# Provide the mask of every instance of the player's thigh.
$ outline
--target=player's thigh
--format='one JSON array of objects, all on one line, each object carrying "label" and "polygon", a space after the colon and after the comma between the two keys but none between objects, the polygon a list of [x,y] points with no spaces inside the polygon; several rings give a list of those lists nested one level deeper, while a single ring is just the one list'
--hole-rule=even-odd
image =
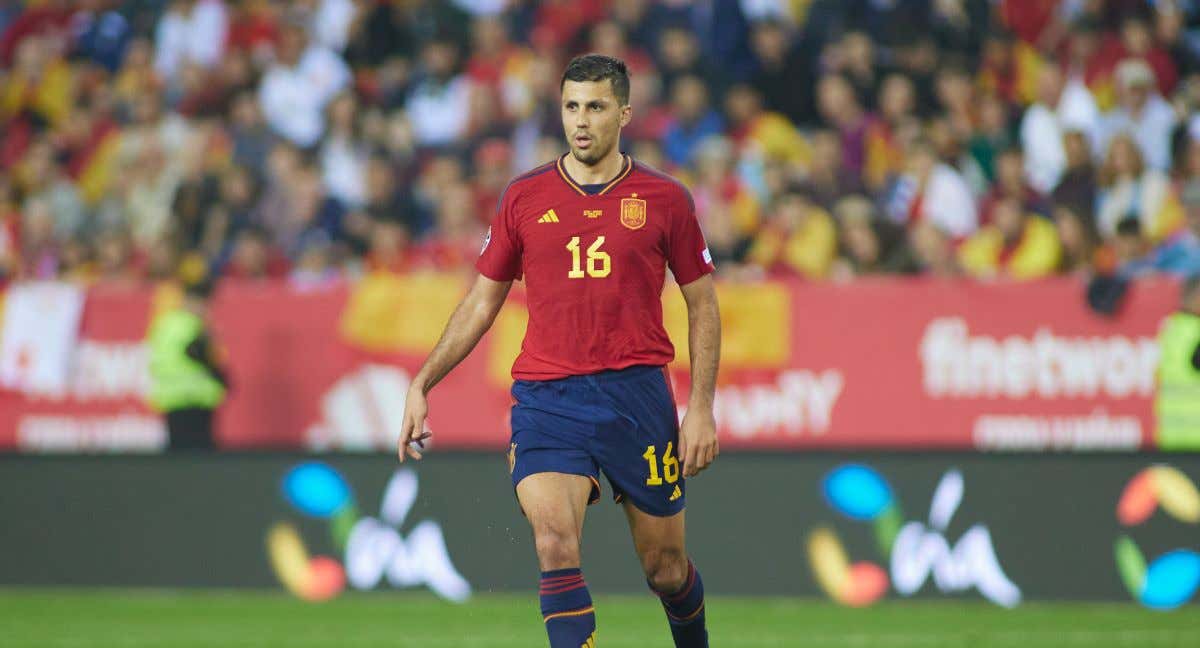
[{"label": "player's thigh", "polygon": [[539,560],[544,570],[564,568],[577,560],[580,539],[587,506],[593,490],[593,479],[580,475],[550,472],[543,472],[527,476],[516,485],[517,498],[532,528]]},{"label": "player's thigh", "polygon": [[658,368],[636,368],[635,377],[602,385],[618,416],[614,421],[605,425],[593,446],[593,453],[612,486],[617,501],[632,505],[645,514],[664,518],[674,516],[685,508],[685,486],[678,457],[678,443],[679,433],[676,409],[662,370]]}]

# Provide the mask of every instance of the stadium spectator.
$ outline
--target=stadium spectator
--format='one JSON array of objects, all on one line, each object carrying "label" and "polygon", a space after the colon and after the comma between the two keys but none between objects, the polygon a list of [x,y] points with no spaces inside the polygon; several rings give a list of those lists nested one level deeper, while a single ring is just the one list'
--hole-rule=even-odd
[{"label": "stadium spectator", "polygon": [[918,273],[937,278],[952,278],[962,276],[962,271],[956,256],[952,237],[933,222],[923,221],[908,228],[908,239]]},{"label": "stadium spectator", "polygon": [[222,267],[223,276],[237,280],[261,280],[283,277],[287,271],[287,263],[283,258],[272,251],[266,232],[256,226],[249,226],[238,232],[231,245],[228,260]]},{"label": "stadium spectator", "polygon": [[155,33],[156,45],[154,67],[160,78],[168,82],[177,78],[182,69],[193,65],[205,69],[213,69],[219,62],[223,54],[229,28],[227,10],[222,0],[174,0],[159,20]]},{"label": "stadium spectator", "polygon": [[13,64],[15,54],[27,39],[35,39],[44,42],[46,47],[58,54],[63,53],[69,40],[72,12],[70,0],[49,0],[25,7],[11,22],[0,37],[0,64],[6,67]]},{"label": "stadium spectator", "polygon": [[711,106],[707,88],[698,77],[686,76],[676,80],[671,91],[671,103],[673,108],[674,118],[663,135],[663,151],[668,161],[676,166],[685,167],[691,163],[694,152],[699,143],[707,137],[721,134],[724,126],[720,113]]},{"label": "stadium spectator", "polygon": [[1042,217],[1028,212],[1018,198],[1006,196],[995,203],[992,222],[978,231],[959,248],[960,263],[968,274],[980,278],[1007,277],[1017,279],[1033,279],[1051,275],[1059,268],[1062,253],[1055,226]]},{"label": "stadium spectator", "polygon": [[819,110],[826,124],[837,131],[841,139],[843,167],[846,171],[858,175],[862,173],[865,161],[865,137],[871,121],[869,114],[865,111],[855,95],[852,87],[845,78],[837,75],[827,75],[820,80],[816,88]]},{"label": "stadium spectator", "polygon": [[740,156],[751,158],[763,157],[768,160],[786,163],[794,167],[802,166],[809,161],[811,154],[809,143],[801,132],[782,114],[765,110],[762,103],[762,98],[754,87],[745,83],[738,83],[729,88],[725,96],[725,113],[728,120],[728,134],[733,140]]},{"label": "stadium spectator", "polygon": [[1000,153],[996,160],[996,179],[989,191],[982,199],[980,219],[982,224],[990,224],[994,221],[993,212],[996,205],[1005,200],[1015,200],[1020,204],[1023,211],[1048,215],[1049,211],[1043,195],[1028,183],[1024,170],[1028,168],[1021,149],[1014,147]]},{"label": "stadium spectator", "polygon": [[750,81],[764,99],[765,106],[770,110],[782,113],[795,123],[810,125],[816,121],[815,107],[812,101],[813,76],[811,58],[803,56],[798,48],[789,41],[789,36],[783,24],[774,20],[760,22],[753,27],[750,36],[756,65]]},{"label": "stadium spectator", "polygon": [[1168,239],[1154,254],[1153,265],[1155,270],[1183,277],[1200,276],[1200,184],[1193,180],[1182,189],[1181,197],[1186,216],[1186,227]]},{"label": "stadium spectator", "polygon": [[15,176],[22,194],[25,198],[23,208],[27,213],[30,209],[30,203],[37,202],[42,203],[51,219],[54,235],[69,238],[84,229],[86,213],[78,189],[57,159],[58,155],[49,138],[40,140],[30,147],[21,164],[17,167]]},{"label": "stadium spectator", "polygon": [[413,266],[409,248],[410,237],[405,229],[399,222],[388,219],[381,219],[374,222],[371,236],[369,252],[366,262],[366,267],[369,272],[380,273],[402,273],[411,270]]},{"label": "stadium spectator", "polygon": [[876,216],[874,207],[869,199],[859,194],[841,199],[834,207],[834,212],[839,229],[840,254],[831,271],[832,278],[845,281],[857,276],[877,274],[908,274],[916,271],[916,266],[906,242],[904,230],[895,224],[881,219]]},{"label": "stadium spectator", "polygon": [[828,274],[837,250],[836,230],[831,215],[802,192],[793,190],[782,194],[771,208],[768,217],[751,244],[746,258],[773,276],[799,276],[808,279],[824,279]]},{"label": "stadium spectator", "polygon": [[312,36],[314,43],[331,51],[341,53],[346,49],[349,39],[352,25],[358,18],[358,14],[361,10],[361,4],[351,0],[301,0],[299,7],[309,15],[308,30]]},{"label": "stadium spectator", "polygon": [[421,63],[414,86],[407,100],[406,109],[413,126],[417,144],[426,147],[441,147],[453,145],[466,135],[471,125],[472,86],[470,80],[457,72],[458,56],[455,44],[446,40],[437,40],[426,45],[421,51]]},{"label": "stadium spectator", "polygon": [[974,164],[980,169],[983,182],[990,184],[995,178],[995,160],[999,152],[1020,144],[1010,125],[1009,107],[999,96],[988,94],[978,100],[978,116],[977,123],[967,143],[967,147]]},{"label": "stadium spectator", "polygon": [[128,20],[115,8],[116,0],[82,0],[71,19],[71,30],[75,56],[89,60],[101,66],[110,73],[116,72],[120,67],[133,32]]},{"label": "stadium spectator", "polygon": [[1158,91],[1163,96],[1169,96],[1174,89],[1178,78],[1177,67],[1165,49],[1156,44],[1151,26],[1143,14],[1133,13],[1125,17],[1120,28],[1121,47],[1119,57],[1123,59],[1136,59],[1145,61],[1153,72]]},{"label": "stadium spectator", "polygon": [[367,160],[369,155],[368,146],[361,133],[362,121],[358,116],[359,108],[357,100],[352,94],[341,94],[329,104],[328,113],[329,133],[324,139],[320,153],[320,161],[323,183],[328,189],[332,197],[348,208],[362,207],[366,199],[365,177]]},{"label": "stadium spectator", "polygon": [[1090,134],[1095,133],[1099,123],[1099,111],[1091,94],[1080,82],[1065,82],[1058,65],[1048,64],[1043,67],[1038,76],[1037,101],[1026,110],[1020,126],[1022,148],[1025,155],[1025,172],[1031,186],[1040,193],[1047,194],[1057,186],[1066,169],[1065,134],[1068,129]]},{"label": "stadium spectator", "polygon": [[513,176],[515,171],[511,168],[512,156],[511,146],[502,138],[493,138],[484,141],[475,151],[473,160],[474,180],[472,188],[474,217],[482,224],[489,225],[491,214],[500,200],[504,190]]},{"label": "stadium spectator", "polygon": [[729,138],[718,136],[708,138],[700,144],[696,152],[696,176],[693,191],[693,198],[702,227],[706,226],[708,219],[717,217],[718,213],[722,214],[719,218],[729,217],[737,239],[752,237],[759,224],[759,202],[745,182],[735,171],[735,150]]},{"label": "stadium spectator", "polygon": [[636,75],[650,69],[653,65],[653,61],[649,56],[639,45],[630,43],[622,26],[614,20],[603,20],[591,26],[588,50],[594,52],[616,57],[625,62],[630,74]]},{"label": "stadium spectator", "polygon": [[1200,49],[1187,26],[1188,17],[1180,4],[1172,2],[1155,3],[1154,35],[1160,45],[1166,52],[1170,59],[1178,68],[1182,79],[1200,72]]},{"label": "stadium spectator", "polygon": [[341,275],[332,263],[333,249],[329,242],[320,240],[312,240],[301,250],[295,263],[288,277],[288,284],[293,287],[302,291],[316,290],[332,286],[340,281]]},{"label": "stadium spectator", "polygon": [[246,53],[257,63],[269,61],[279,37],[279,26],[281,6],[268,0],[248,0],[239,3],[234,7],[229,26],[228,47]]},{"label": "stadium spectator", "polygon": [[842,161],[842,149],[840,137],[832,130],[817,130],[812,137],[812,150],[811,159],[802,182],[806,191],[816,203],[825,209],[831,209],[836,202],[849,195],[863,193],[865,189],[858,176],[845,171]]},{"label": "stadium spectator", "polygon": [[[933,224],[938,233],[957,239],[966,238],[978,228],[978,216],[975,202],[969,187],[960,173],[950,166],[938,160],[931,143],[927,141],[917,141],[909,148],[907,164],[907,173],[894,184],[887,202],[890,217],[897,222],[911,226],[925,222]],[[926,250],[932,252],[938,248],[934,237],[927,233],[922,235]],[[939,261],[941,255],[931,255],[926,258],[932,263]]]},{"label": "stadium spectator", "polygon": [[274,244],[294,263],[305,249],[315,244],[330,244],[341,238],[344,210],[336,200],[328,196],[320,181],[320,173],[314,165],[303,164],[294,172],[289,189],[291,196],[290,209],[284,214],[284,219],[273,228]]},{"label": "stadium spectator", "polygon": [[1108,154],[1098,174],[1099,193],[1097,203],[1097,221],[1100,231],[1106,235],[1114,234],[1118,222],[1128,219],[1138,220],[1141,232],[1152,241],[1160,241],[1178,228],[1182,220],[1178,204],[1172,195],[1167,176],[1160,171],[1145,164],[1133,136],[1121,133],[1111,141]]},{"label": "stadium spectator", "polygon": [[75,89],[77,73],[61,55],[60,51],[49,37],[31,36],[21,40],[15,51],[15,60],[11,69],[2,80],[0,99],[0,117],[7,120],[18,119],[18,125],[32,128],[59,125],[67,119],[72,107],[72,95]]},{"label": "stadium spectator", "polygon": [[470,187],[463,182],[444,188],[437,207],[434,234],[423,243],[423,254],[435,269],[450,271],[470,271],[472,260],[477,257],[484,238],[486,226],[473,215],[473,197]]},{"label": "stadium spectator", "polygon": [[1077,130],[1069,130],[1064,133],[1065,168],[1057,184],[1049,196],[1055,204],[1064,205],[1086,220],[1090,228],[1094,229],[1095,199],[1097,190],[1096,181],[1096,170],[1092,160],[1088,137],[1084,133]]},{"label": "stadium spectator", "polygon": [[317,144],[325,129],[324,112],[326,105],[351,82],[350,70],[337,54],[319,45],[310,45],[305,29],[293,19],[282,27],[275,61],[264,73],[259,90],[259,100],[265,120],[274,132],[302,148],[311,148]]},{"label": "stadium spectator", "polygon": [[1096,263],[1097,255],[1097,235],[1090,219],[1071,205],[1058,203],[1052,210],[1053,221],[1062,250],[1062,254],[1059,269],[1063,274],[1088,275]]},{"label": "stadium spectator", "polygon": [[873,191],[879,191],[904,170],[904,152],[901,140],[901,130],[915,119],[916,101],[916,90],[911,78],[894,72],[884,79],[879,90],[879,116],[868,127],[865,144],[866,150],[862,181]]},{"label": "stadium spectator", "polygon": [[1118,101],[1118,105],[1104,117],[1101,124],[1100,151],[1107,151],[1115,137],[1121,134],[1131,135],[1135,140],[1148,167],[1161,171],[1169,169],[1171,154],[1171,135],[1176,123],[1176,115],[1170,105],[1156,92],[1154,71],[1141,59],[1126,59],[1117,66],[1115,74]]},{"label": "stadium spectator", "polygon": [[661,30],[657,44],[657,56],[658,72],[661,76],[663,88],[669,92],[677,79],[686,76],[696,76],[702,78],[709,89],[715,92],[723,89],[727,82],[722,72],[722,67],[705,57],[696,38],[695,34],[681,25],[670,25]]},{"label": "stadium spectator", "polygon": [[956,140],[965,140],[972,133],[975,119],[975,93],[973,81],[967,69],[956,62],[949,62],[940,66],[935,75],[933,86],[937,101],[937,109],[938,117],[946,122]]}]

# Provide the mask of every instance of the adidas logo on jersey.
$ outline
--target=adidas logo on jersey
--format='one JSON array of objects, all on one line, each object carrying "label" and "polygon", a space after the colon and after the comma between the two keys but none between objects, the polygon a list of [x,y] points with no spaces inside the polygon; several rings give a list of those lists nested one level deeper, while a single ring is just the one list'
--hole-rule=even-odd
[{"label": "adidas logo on jersey", "polygon": [[671,502],[673,502],[679,499],[683,495],[680,488],[677,484],[668,500]]},{"label": "adidas logo on jersey", "polygon": [[559,218],[553,209],[551,209],[542,215],[537,222],[540,223],[555,223],[560,222]]}]

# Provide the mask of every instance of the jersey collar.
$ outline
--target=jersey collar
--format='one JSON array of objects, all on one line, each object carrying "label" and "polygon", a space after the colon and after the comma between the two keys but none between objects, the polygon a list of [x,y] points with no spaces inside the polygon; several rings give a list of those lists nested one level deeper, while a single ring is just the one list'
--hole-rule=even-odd
[{"label": "jersey collar", "polygon": [[633,168],[633,159],[627,154],[623,154],[624,161],[624,165],[619,173],[598,192],[594,194],[589,194],[583,187],[570,177],[563,162],[567,154],[565,154],[556,160],[557,171],[562,179],[577,192],[582,195],[603,195],[608,192],[629,175]]}]

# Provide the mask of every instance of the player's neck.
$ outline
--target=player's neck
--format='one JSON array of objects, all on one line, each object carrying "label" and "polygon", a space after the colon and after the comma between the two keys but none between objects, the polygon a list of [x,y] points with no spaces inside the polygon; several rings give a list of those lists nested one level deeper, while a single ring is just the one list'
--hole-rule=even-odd
[{"label": "player's neck", "polygon": [[624,157],[616,146],[604,158],[593,165],[588,165],[576,159],[573,154],[568,153],[563,162],[565,169],[571,178],[580,185],[604,184],[614,179],[622,171],[624,164]]}]

